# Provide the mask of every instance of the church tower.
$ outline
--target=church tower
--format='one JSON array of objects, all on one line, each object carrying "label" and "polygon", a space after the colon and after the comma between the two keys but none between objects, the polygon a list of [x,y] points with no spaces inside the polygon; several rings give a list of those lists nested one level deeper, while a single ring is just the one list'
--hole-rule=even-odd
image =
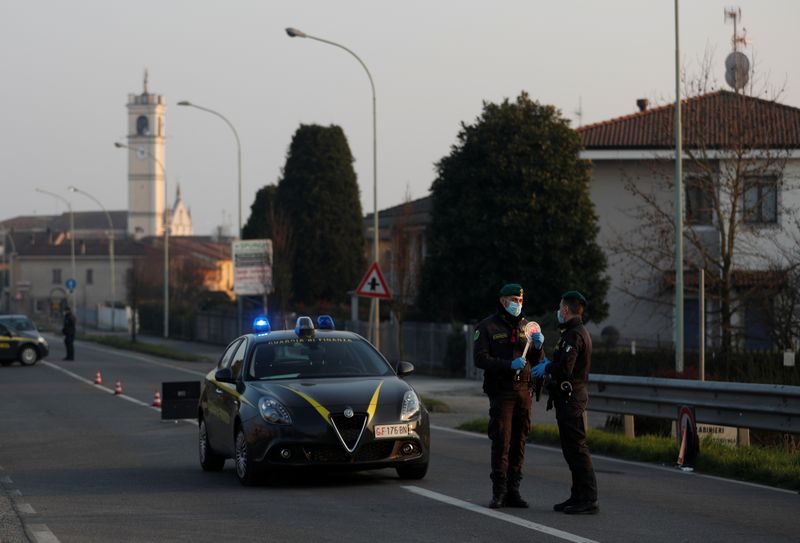
[{"label": "church tower", "polygon": [[128,164],[128,225],[129,235],[138,238],[146,236],[163,236],[166,204],[164,163],[165,159],[165,101],[162,95],[148,93],[148,74],[145,70],[143,85],[143,92],[139,94],[129,94],[127,106],[128,112],[128,133],[127,138],[129,151]]}]

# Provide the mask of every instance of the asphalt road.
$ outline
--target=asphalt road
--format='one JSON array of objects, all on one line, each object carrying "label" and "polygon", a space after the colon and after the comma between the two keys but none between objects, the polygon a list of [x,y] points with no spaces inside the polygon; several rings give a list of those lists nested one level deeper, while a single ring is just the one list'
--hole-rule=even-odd
[{"label": "asphalt road", "polygon": [[[572,517],[551,511],[551,505],[567,496],[569,475],[559,450],[530,445],[522,491],[533,507],[527,510],[489,510],[488,439],[436,425],[432,437],[432,465],[425,480],[412,482],[398,480],[393,470],[287,478],[271,486],[244,488],[237,481],[230,461],[222,473],[202,473],[196,457],[197,426],[190,422],[161,422],[159,413],[149,405],[163,381],[199,380],[210,368],[204,363],[173,362],[81,343],[77,361],[62,363],[63,349],[55,342],[50,359],[31,367],[12,366],[0,369],[0,542],[220,541],[383,541],[459,542],[463,541],[612,542],[797,542],[800,538],[800,496],[795,493],[680,472],[671,469],[595,457],[601,501],[600,515]],[[111,393],[117,379],[123,384],[123,397]],[[97,371],[101,371],[103,386],[92,384]]]}]

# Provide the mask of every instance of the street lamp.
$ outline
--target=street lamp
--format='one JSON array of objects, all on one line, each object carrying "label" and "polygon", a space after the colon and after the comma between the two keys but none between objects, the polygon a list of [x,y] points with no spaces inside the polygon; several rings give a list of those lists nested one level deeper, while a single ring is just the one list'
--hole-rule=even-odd
[{"label": "street lamp", "polygon": [[[373,132],[373,203],[374,207],[373,228],[373,250],[375,264],[379,263],[379,217],[377,201],[377,141],[376,98],[374,81],[365,63],[352,50],[338,43],[307,34],[297,29],[289,27],[285,29],[287,36],[311,39],[337,47],[344,50],[356,58],[367,74],[370,83],[372,94]],[[379,298],[372,298],[370,312],[370,326],[373,344],[380,350],[379,317]]]},{"label": "street lamp", "polygon": [[[63,202],[68,208],[70,220],[70,243],[71,265],[71,275],[73,280],[77,280],[76,275],[75,252],[75,247],[74,242],[75,238],[74,233],[74,217],[71,204],[66,198],[55,193],[38,188],[34,189],[40,193],[46,194],[55,198]],[[72,306],[77,312],[75,288],[71,289],[72,301]]]},{"label": "street lamp", "polygon": [[[237,149],[237,162],[238,194],[237,207],[238,217],[238,236],[241,241],[243,235],[242,232],[243,225],[242,220],[242,186],[241,147],[238,133],[233,124],[222,114],[214,110],[184,100],[177,103],[178,106],[184,106],[193,107],[216,116],[223,120],[231,129],[235,138]],[[239,334],[242,332],[242,301],[241,296],[237,295],[237,322]]]},{"label": "street lamp", "polygon": [[680,78],[679,21],[679,0],[674,0],[675,34],[675,88],[676,92],[675,105],[675,123],[674,127],[675,147],[675,274],[675,368],[677,372],[684,372],[684,310],[683,253],[683,213],[682,200],[683,196],[682,149],[681,100]]},{"label": "street lamp", "polygon": [[[147,149],[143,149],[146,153],[161,169],[164,180],[164,214],[163,218],[164,238],[164,312],[163,338],[169,338],[169,239],[169,228],[167,204],[167,175],[166,170],[162,162],[158,159]],[[119,142],[114,142],[115,148],[124,148],[129,150],[133,150],[129,145]]]},{"label": "street lamp", "polygon": [[111,330],[115,332],[116,295],[115,284],[116,279],[115,270],[114,237],[114,227],[113,222],[108,212],[101,202],[89,193],[71,185],[67,188],[70,192],[83,194],[98,204],[106,216],[109,227],[109,254],[111,274]]}]

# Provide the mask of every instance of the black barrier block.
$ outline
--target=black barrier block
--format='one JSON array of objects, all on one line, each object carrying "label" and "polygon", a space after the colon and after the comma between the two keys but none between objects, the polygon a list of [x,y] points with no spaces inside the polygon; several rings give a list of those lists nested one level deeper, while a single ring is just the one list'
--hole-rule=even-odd
[{"label": "black barrier block", "polygon": [[197,418],[198,405],[201,385],[199,381],[193,381],[189,382],[162,382],[162,397],[161,420],[184,419],[193,419]]}]

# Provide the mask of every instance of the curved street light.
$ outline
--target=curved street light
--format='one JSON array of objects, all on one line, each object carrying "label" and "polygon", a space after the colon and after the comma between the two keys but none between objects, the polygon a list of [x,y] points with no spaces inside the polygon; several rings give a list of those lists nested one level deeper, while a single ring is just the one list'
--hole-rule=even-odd
[{"label": "curved street light", "polygon": [[[169,239],[169,227],[167,203],[167,175],[166,170],[162,162],[158,159],[148,150],[144,149],[146,153],[161,169],[164,180],[164,214],[163,218],[164,238],[164,312],[163,338],[169,338]],[[114,142],[115,148],[124,148],[130,150],[135,150],[128,145],[120,142]]]},{"label": "curved street light", "polygon": [[71,192],[82,194],[95,202],[102,210],[106,216],[109,227],[109,254],[111,270],[111,302],[112,306],[111,313],[111,331],[115,331],[116,296],[115,283],[116,279],[115,272],[114,235],[114,225],[109,213],[99,200],[89,193],[74,186],[70,185],[67,189]]},{"label": "curved street light", "polygon": [[[71,265],[71,271],[72,279],[76,280],[75,247],[74,242],[75,238],[74,233],[74,216],[70,202],[65,198],[55,193],[38,188],[35,188],[35,191],[51,196],[63,202],[67,206],[70,219],[70,243]],[[72,298],[72,306],[77,312],[75,289],[72,289],[70,294]]]},{"label": "curved street light", "polygon": [[[354,57],[364,69],[368,77],[372,93],[373,139],[373,203],[374,207],[373,226],[373,258],[377,265],[379,261],[379,217],[377,201],[377,144],[376,95],[374,81],[366,65],[358,55],[348,48],[338,43],[308,34],[298,29],[289,27],[284,29],[289,37],[307,38],[334,46],[344,50]],[[373,344],[380,350],[379,315],[379,298],[372,298],[370,312],[370,327]]]},{"label": "curved street light", "polygon": [[[233,124],[222,114],[214,110],[198,105],[186,100],[177,102],[178,106],[192,107],[216,116],[223,120],[233,132],[237,148],[237,167],[238,189],[237,211],[238,213],[238,236],[241,241],[242,238],[242,230],[243,226],[242,219],[242,172],[241,149],[240,139],[237,131]],[[242,334],[242,300],[240,295],[237,295],[237,318],[238,332]]]}]

